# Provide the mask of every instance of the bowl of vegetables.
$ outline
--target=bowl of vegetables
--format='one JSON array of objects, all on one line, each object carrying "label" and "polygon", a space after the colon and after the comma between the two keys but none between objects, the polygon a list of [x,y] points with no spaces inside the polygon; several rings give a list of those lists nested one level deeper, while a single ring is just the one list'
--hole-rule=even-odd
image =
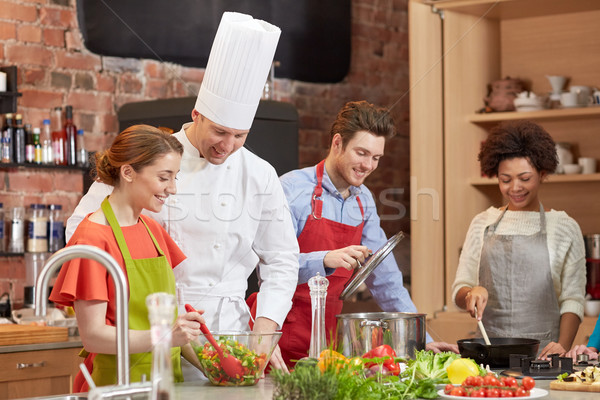
[{"label": "bowl of vegetables", "polygon": [[222,365],[219,353],[204,334],[200,334],[197,340],[193,341],[192,345],[199,361],[199,368],[212,384],[223,386],[248,386],[256,384],[263,376],[264,370],[269,361],[273,351],[281,336],[281,332],[264,333],[248,332],[230,332],[222,331],[211,333],[225,358],[234,357],[239,361],[238,365],[239,373],[228,374]]}]

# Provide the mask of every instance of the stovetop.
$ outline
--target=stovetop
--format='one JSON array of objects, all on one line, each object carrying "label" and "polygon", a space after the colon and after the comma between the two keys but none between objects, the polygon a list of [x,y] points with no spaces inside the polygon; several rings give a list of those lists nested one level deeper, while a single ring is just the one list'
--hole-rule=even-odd
[{"label": "stovetop", "polygon": [[572,373],[574,369],[573,360],[568,357],[561,357],[557,354],[550,355],[550,360],[539,360],[532,357],[511,354],[509,361],[509,369],[501,372],[501,375],[514,377],[519,379],[525,376],[530,376],[537,380],[554,380],[559,375],[566,373]]}]

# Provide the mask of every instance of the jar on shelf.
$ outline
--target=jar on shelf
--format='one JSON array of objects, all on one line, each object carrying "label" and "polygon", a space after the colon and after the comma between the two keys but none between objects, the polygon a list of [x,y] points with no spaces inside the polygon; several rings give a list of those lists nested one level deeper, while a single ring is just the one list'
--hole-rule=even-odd
[{"label": "jar on shelf", "polygon": [[55,252],[59,250],[64,247],[65,243],[65,235],[64,224],[62,214],[62,206],[59,204],[48,204],[48,252]]},{"label": "jar on shelf", "polygon": [[23,253],[24,251],[25,213],[24,207],[17,206],[12,208],[6,217],[7,224],[8,238],[7,251],[10,253]]},{"label": "jar on shelf", "polygon": [[45,204],[31,204],[28,210],[27,215],[28,227],[27,250],[29,252],[48,252],[48,216]]},{"label": "jar on shelf", "polygon": [[6,250],[5,225],[3,203],[0,203],[0,252],[5,252]]}]

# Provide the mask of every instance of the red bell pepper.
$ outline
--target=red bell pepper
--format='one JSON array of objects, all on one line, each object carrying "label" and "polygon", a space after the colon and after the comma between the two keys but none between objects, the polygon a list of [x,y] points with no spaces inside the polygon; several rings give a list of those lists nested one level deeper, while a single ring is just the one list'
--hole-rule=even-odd
[{"label": "red bell pepper", "polygon": [[[400,371],[400,367],[399,363],[395,362],[396,354],[394,350],[391,346],[387,345],[381,345],[375,348],[374,348],[363,355],[363,358],[381,358],[386,360],[383,361],[383,365],[392,375],[399,375]],[[373,362],[369,362],[364,365],[368,368],[374,365],[378,364]]]}]

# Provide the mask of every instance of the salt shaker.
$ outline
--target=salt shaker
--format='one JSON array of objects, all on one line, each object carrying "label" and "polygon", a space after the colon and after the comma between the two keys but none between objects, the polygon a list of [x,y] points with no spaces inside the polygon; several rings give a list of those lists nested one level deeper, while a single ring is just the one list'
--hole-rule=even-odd
[{"label": "salt shaker", "polygon": [[152,356],[152,400],[168,400],[174,398],[173,383],[173,370],[171,358],[172,325],[175,315],[176,303],[175,296],[162,292],[149,294],[146,298],[146,305],[148,309],[148,315],[151,326]]},{"label": "salt shaker", "polygon": [[327,289],[329,283],[328,279],[318,274],[308,280],[308,284],[310,291],[312,315],[312,320],[311,337],[309,351],[309,357],[316,359],[318,358],[322,350],[327,347],[325,329],[325,312]]}]

